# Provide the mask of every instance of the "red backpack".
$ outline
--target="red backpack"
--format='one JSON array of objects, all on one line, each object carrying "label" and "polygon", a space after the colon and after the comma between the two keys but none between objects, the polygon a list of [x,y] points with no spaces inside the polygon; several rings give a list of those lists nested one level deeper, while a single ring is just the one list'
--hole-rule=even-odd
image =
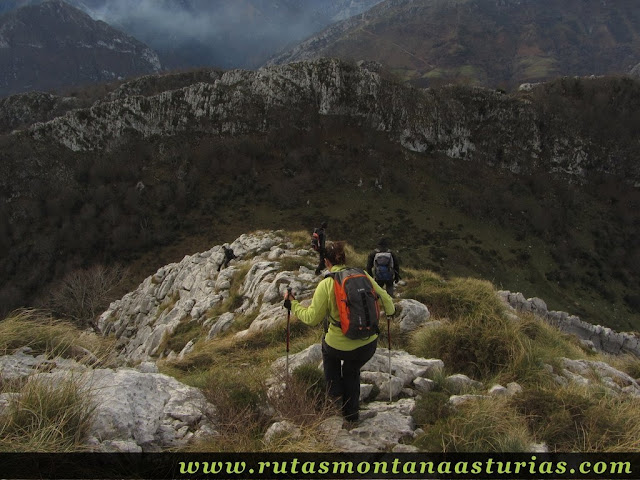
[{"label": "red backpack", "polygon": [[[379,333],[379,318],[380,310],[378,302],[378,296],[371,281],[362,269],[352,268],[327,274],[334,279],[334,291],[339,312],[340,318],[339,324],[343,334],[349,339],[363,339]],[[338,321],[333,324],[338,326]]]}]

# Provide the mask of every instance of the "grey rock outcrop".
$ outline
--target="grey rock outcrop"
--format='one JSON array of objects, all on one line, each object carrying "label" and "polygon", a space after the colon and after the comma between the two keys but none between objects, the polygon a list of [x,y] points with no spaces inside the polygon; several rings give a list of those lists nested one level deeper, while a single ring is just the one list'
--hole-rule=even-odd
[{"label": "grey rock outcrop", "polygon": [[[216,435],[216,412],[214,406],[208,403],[200,390],[183,384],[171,377],[158,373],[154,364],[144,363],[139,369],[127,368],[108,369],[104,368],[92,369],[75,361],[57,357],[48,359],[45,355],[33,356],[23,350],[10,355],[0,356],[0,376],[5,379],[43,381],[58,385],[68,380],[79,386],[94,406],[92,417],[93,421],[87,435],[86,445],[89,449],[102,452],[130,452],[157,451],[184,446],[195,439]],[[12,398],[19,398],[19,393],[5,393],[0,398],[0,410],[8,405]]]},{"label": "grey rock outcrop", "polygon": [[[237,340],[281,326],[286,314],[282,307],[282,292],[291,285],[301,301],[308,302],[319,279],[307,265],[314,267],[316,257],[295,247],[282,233],[258,232],[240,237],[231,244],[238,258],[228,267],[218,272],[223,250],[217,246],[207,252],[186,257],[180,262],[163,267],[143,282],[138,289],[112,304],[99,320],[100,332],[119,338],[119,354],[115,360],[120,365],[140,363],[137,368],[92,368],[76,360],[35,355],[28,347],[0,357],[0,378],[15,380],[31,377],[49,381],[58,381],[71,373],[95,399],[95,417],[86,446],[99,451],[138,452],[180,448],[197,439],[217,435],[218,414],[200,391],[160,373],[152,358],[167,353],[160,348],[176,326],[185,322],[196,322],[196,334],[170,353],[174,359],[189,356],[201,336],[215,340],[238,319],[253,319],[245,329],[233,335]],[[413,415],[417,404],[434,390],[448,392],[450,405],[455,408],[478,400],[498,402],[500,397],[520,395],[524,388],[515,382],[489,387],[462,374],[444,375],[444,362],[439,359],[420,358],[405,351],[380,348],[362,369],[361,380],[362,420],[356,425],[344,426],[342,417],[326,419],[319,428],[331,444],[344,451],[416,451],[409,443],[423,433],[416,424]],[[546,365],[546,373],[560,385],[580,384],[602,386],[613,395],[639,397],[640,389],[637,380],[601,361],[574,360],[562,358],[558,369]],[[287,419],[274,418],[264,437],[265,444],[276,444],[280,437],[295,439],[307,432]],[[289,356],[289,374],[303,364],[322,369],[321,344],[316,343]],[[429,309],[417,301],[399,300],[405,315],[392,321],[401,323],[409,318],[410,331],[420,324],[424,328]],[[284,392],[286,356],[272,362],[273,377],[267,380],[267,399],[271,402]],[[541,299],[526,300],[521,294],[512,296],[521,304],[521,309],[540,315],[548,310]],[[5,392],[0,397],[0,411],[15,401],[15,392]],[[231,312],[220,308],[231,295],[236,295]],[[508,301],[511,294],[500,292],[501,297]],[[264,412],[276,411],[267,405]]]},{"label": "grey rock outcrop", "polygon": [[507,291],[499,291],[498,296],[509,306],[518,312],[528,312],[540,318],[562,331],[576,336],[597,350],[607,353],[616,355],[626,353],[632,354],[640,357],[640,337],[630,333],[621,333],[599,325],[593,325],[583,321],[578,317],[565,312],[549,311],[546,304],[542,299],[535,297],[527,299],[521,292],[515,293]]},{"label": "grey rock outcrop", "polygon": [[425,323],[430,320],[430,313],[427,306],[416,300],[410,299],[403,299],[398,302],[396,306],[400,308],[400,312],[398,317],[401,331],[408,332],[415,330]]},{"label": "grey rock outcrop", "polygon": [[97,444],[99,450],[105,450],[113,441],[135,443],[137,451],[154,451],[183,446],[203,433],[214,434],[213,420],[215,413],[213,406],[207,403],[203,395],[198,389],[184,385],[173,378],[162,374],[145,374],[133,369],[120,369],[116,370],[100,369],[92,371],[88,379],[90,391],[96,393],[96,402],[95,420],[90,431],[90,444]]},{"label": "grey rock outcrop", "polygon": [[555,380],[560,384],[565,385],[568,383],[575,383],[581,385],[586,385],[597,384],[603,386],[613,394],[628,394],[636,397],[640,397],[640,385],[637,381],[627,374],[618,370],[610,365],[602,361],[574,360],[566,358],[561,359],[562,368]]},{"label": "grey rock outcrop", "polygon": [[[153,275],[144,280],[137,289],[111,304],[96,322],[98,331],[104,335],[114,335],[119,339],[122,357],[132,361],[143,361],[158,353],[164,339],[168,338],[182,321],[212,324],[208,333],[213,336],[227,329],[233,321],[233,312],[225,312],[217,318],[209,318],[210,312],[229,298],[231,285],[238,273],[240,265],[248,264],[252,265],[239,290],[244,302],[237,310],[238,314],[245,314],[258,308],[257,299],[265,294],[262,290],[270,286],[267,282],[277,270],[277,263],[262,261],[261,255],[269,252],[271,248],[284,241],[278,234],[242,235],[230,245],[239,259],[232,265],[218,272],[218,268],[223,263],[224,254],[222,246],[217,246],[205,252],[187,256],[180,262],[164,266]],[[269,305],[263,302],[262,307]]]},{"label": "grey rock outcrop", "polygon": [[393,448],[402,443],[413,440],[416,428],[415,422],[411,414],[415,406],[415,399],[402,399],[390,405],[385,402],[373,402],[368,405],[367,411],[373,413],[372,417],[362,421],[356,428],[349,430],[342,428],[343,418],[339,417],[333,417],[327,420],[320,426],[325,434],[328,442],[342,451],[353,452],[365,452],[386,451]]}]

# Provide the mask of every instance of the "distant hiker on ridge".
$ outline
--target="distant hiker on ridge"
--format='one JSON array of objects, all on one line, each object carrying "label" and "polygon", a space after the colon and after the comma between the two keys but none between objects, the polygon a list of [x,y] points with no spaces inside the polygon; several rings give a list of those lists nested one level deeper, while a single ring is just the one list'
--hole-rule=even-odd
[{"label": "distant hiker on ridge", "polygon": [[226,242],[223,246],[224,253],[224,257],[223,262],[219,265],[218,270],[218,272],[227,267],[230,261],[236,258],[238,258],[237,257],[233,251]]},{"label": "distant hiker on ridge", "polygon": [[381,238],[376,249],[370,253],[367,261],[366,272],[370,274],[376,281],[381,286],[385,289],[391,297],[394,293],[394,284],[400,280],[400,272],[398,259],[394,253],[388,248],[389,242],[387,238]]},{"label": "distant hiker on ridge", "polygon": [[326,237],[325,230],[327,226],[327,222],[323,222],[319,228],[314,228],[311,241],[311,247],[319,253],[319,263],[315,271],[315,275],[319,275],[325,266],[324,262],[325,254],[325,245]]}]

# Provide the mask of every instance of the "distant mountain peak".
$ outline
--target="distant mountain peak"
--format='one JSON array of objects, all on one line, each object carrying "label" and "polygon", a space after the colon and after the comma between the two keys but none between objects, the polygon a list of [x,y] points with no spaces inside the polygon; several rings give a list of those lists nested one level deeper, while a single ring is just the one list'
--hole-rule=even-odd
[{"label": "distant mountain peak", "polygon": [[90,16],[61,0],[47,0],[39,4],[25,6],[0,17],[0,96],[35,90],[46,90],[107,81],[150,73],[157,73],[161,67],[157,54],[144,44],[100,21],[94,21]]}]

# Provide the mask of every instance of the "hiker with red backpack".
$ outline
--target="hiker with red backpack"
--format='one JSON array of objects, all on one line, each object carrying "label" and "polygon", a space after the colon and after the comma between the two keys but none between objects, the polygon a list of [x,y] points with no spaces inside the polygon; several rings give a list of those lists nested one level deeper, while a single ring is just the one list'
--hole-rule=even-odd
[{"label": "hiker with red backpack", "polygon": [[295,295],[289,290],[284,295],[285,301],[290,300],[291,310],[303,323],[313,326],[325,321],[325,333],[322,343],[323,365],[329,395],[340,404],[344,418],[351,423],[359,420],[360,369],[374,355],[377,346],[380,301],[386,315],[394,315],[395,309],[392,298],[362,269],[347,268],[343,242],[333,242],[326,246],[324,262],[329,272],[316,288],[311,303],[308,307],[304,307],[295,299]]},{"label": "hiker with red backpack", "polygon": [[389,295],[393,297],[394,291],[394,284],[400,280],[400,275],[399,262],[395,254],[389,248],[389,242],[387,238],[381,238],[376,249],[370,253],[367,262],[366,271],[375,279],[377,283],[385,289]]}]

